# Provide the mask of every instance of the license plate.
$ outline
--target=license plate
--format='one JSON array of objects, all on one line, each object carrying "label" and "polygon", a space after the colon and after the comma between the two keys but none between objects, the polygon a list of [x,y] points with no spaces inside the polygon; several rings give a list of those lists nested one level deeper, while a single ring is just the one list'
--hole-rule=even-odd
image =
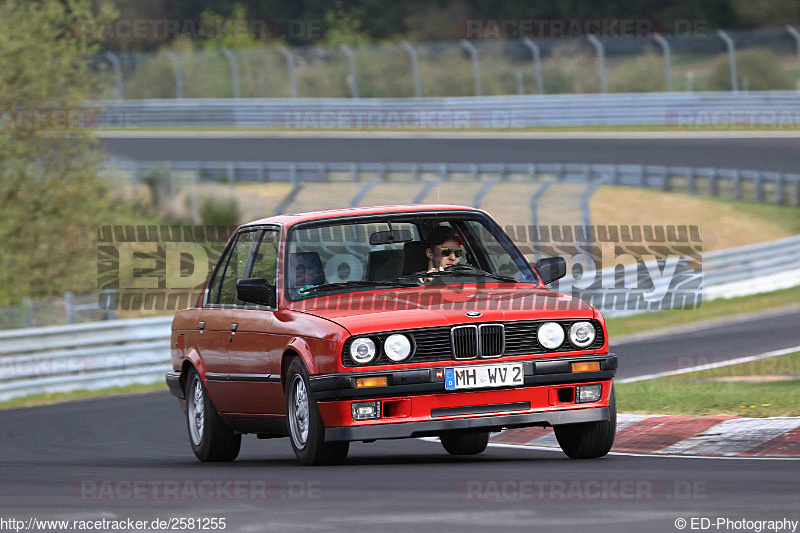
[{"label": "license plate", "polygon": [[484,388],[495,387],[516,386],[524,384],[524,372],[522,364],[494,364],[492,365],[468,365],[445,368],[445,390]]}]

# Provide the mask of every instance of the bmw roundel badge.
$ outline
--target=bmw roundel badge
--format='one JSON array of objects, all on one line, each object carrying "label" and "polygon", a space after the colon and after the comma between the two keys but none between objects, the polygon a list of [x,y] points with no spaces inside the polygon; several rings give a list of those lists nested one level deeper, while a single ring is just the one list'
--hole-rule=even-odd
[{"label": "bmw roundel badge", "polygon": [[470,311],[465,313],[467,317],[478,317],[482,316],[482,313],[480,312],[474,311]]}]

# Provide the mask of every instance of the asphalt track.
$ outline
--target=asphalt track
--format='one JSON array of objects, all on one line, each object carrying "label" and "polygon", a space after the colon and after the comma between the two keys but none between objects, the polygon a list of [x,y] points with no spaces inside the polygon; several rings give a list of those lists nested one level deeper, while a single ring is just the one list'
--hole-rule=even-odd
[{"label": "asphalt track", "polygon": [[632,164],[752,169],[793,173],[800,171],[800,138],[790,136],[716,137],[680,138],[669,136],[660,137],[629,135],[613,138],[595,136],[559,138],[503,138],[459,136],[395,137],[365,134],[361,136],[327,136],[243,135],[238,137],[228,134],[218,136],[186,133],[182,134],[114,135],[100,138],[108,151],[117,156],[142,160],[185,161],[269,161],[382,162],[577,163]]},{"label": "asphalt track", "polygon": [[[0,518],[131,519],[226,517],[228,531],[490,531],[676,531],[675,520],[705,517],[756,520],[799,519],[800,487],[797,461],[658,457],[615,455],[592,461],[570,461],[561,452],[495,447],[472,459],[448,457],[437,442],[408,440],[353,444],[345,466],[305,468],[296,463],[287,440],[262,441],[246,436],[240,458],[232,464],[201,464],[194,459],[187,441],[185,421],[174,399],[167,392],[93,400],[0,412]],[[626,343],[611,349],[620,355],[621,374],[627,377],[652,371],[679,355],[749,355],[798,344],[799,312],[783,318],[719,325],[689,334]],[[166,482],[179,492],[165,494]]]}]

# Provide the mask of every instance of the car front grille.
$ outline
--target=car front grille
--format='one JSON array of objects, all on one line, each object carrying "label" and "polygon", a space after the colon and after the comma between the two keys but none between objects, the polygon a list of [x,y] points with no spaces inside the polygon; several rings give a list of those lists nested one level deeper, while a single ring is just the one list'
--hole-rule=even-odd
[{"label": "car front grille", "polygon": [[[403,333],[413,338],[414,353],[407,363],[459,360],[516,355],[568,352],[583,350],[593,350],[601,348],[604,343],[603,332],[598,321],[589,320],[596,328],[597,336],[593,344],[588,347],[580,349],[573,347],[567,339],[562,346],[555,350],[547,350],[541,347],[537,340],[538,327],[548,320],[459,325],[387,332],[369,336],[382,342],[392,333]],[[342,360],[344,365],[349,367],[358,366],[349,358],[349,346],[353,340],[348,340],[345,344]],[[383,354],[371,365],[388,365],[395,364]],[[572,323],[586,319],[556,320],[567,330]]]}]

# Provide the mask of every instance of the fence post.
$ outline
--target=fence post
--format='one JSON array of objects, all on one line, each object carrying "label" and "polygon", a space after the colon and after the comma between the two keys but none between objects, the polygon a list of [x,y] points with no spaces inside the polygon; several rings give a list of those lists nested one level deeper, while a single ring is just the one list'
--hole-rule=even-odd
[{"label": "fence post", "polygon": [[539,259],[538,240],[539,232],[538,227],[537,204],[540,199],[548,190],[552,183],[550,180],[543,183],[532,197],[530,201],[531,216],[532,222],[533,234],[530,236],[532,240],[535,261]]},{"label": "fence post", "polygon": [[353,98],[358,98],[357,74],[355,56],[352,50],[346,44],[341,44],[340,48],[347,58],[349,67],[350,86],[351,96]]},{"label": "fence post", "polygon": [[544,93],[540,51],[539,47],[530,39],[527,38],[522,41],[531,51],[533,59],[533,64],[537,87],[538,94],[542,94]]},{"label": "fence post", "polygon": [[468,40],[462,40],[461,43],[463,48],[467,50],[471,57],[473,66],[474,88],[475,96],[482,96],[479,63],[479,58],[477,50]]},{"label": "fence post", "polygon": [[722,30],[717,30],[717,34],[725,44],[728,50],[730,66],[731,89],[734,93],[738,92],[737,71],[736,65],[735,48],[733,40],[729,37],[727,33]]},{"label": "fence post", "polygon": [[177,54],[172,51],[166,51],[165,53],[170,59],[172,63],[173,69],[174,80],[176,89],[176,99],[183,99],[183,94],[182,73],[181,68],[180,59]]},{"label": "fence post", "polygon": [[673,90],[671,70],[671,52],[669,43],[658,33],[654,33],[653,38],[661,47],[664,53],[665,65],[665,74],[666,78],[667,92],[672,92]]},{"label": "fence post", "polygon": [[606,71],[604,48],[601,42],[593,35],[587,35],[587,39],[595,47],[598,57],[598,66],[600,75],[601,91],[604,95],[607,92]]},{"label": "fence post", "polygon": [[298,90],[295,61],[294,54],[285,46],[279,46],[278,49],[284,56],[287,62],[287,66],[289,75],[290,93],[292,98],[298,98]]},{"label": "fence post", "polygon": [[418,60],[418,55],[415,49],[408,42],[402,41],[401,44],[402,46],[410,56],[414,86],[415,98],[421,98],[422,96],[421,79]]},{"label": "fence post", "polygon": [[122,72],[121,63],[116,54],[108,50],[105,54],[111,64],[115,74],[116,84],[115,95],[116,99],[120,100],[124,99],[124,88]]},{"label": "fence post", "polygon": [[795,39],[797,48],[798,58],[798,62],[800,62],[800,32],[791,25],[787,25],[786,28],[790,35]]},{"label": "fence post", "polygon": [[71,292],[64,292],[64,298],[65,312],[68,325],[69,324],[74,324],[76,321],[74,306],[74,294]]},{"label": "fence post", "polygon": [[238,61],[235,54],[230,50],[226,48],[222,48],[220,51],[228,60],[230,64],[231,78],[233,96],[236,100],[241,98],[240,85],[240,81],[238,65]]},{"label": "fence post", "polygon": [[34,315],[33,302],[30,297],[24,297],[22,300],[22,305],[25,315],[25,327],[34,327]]}]

